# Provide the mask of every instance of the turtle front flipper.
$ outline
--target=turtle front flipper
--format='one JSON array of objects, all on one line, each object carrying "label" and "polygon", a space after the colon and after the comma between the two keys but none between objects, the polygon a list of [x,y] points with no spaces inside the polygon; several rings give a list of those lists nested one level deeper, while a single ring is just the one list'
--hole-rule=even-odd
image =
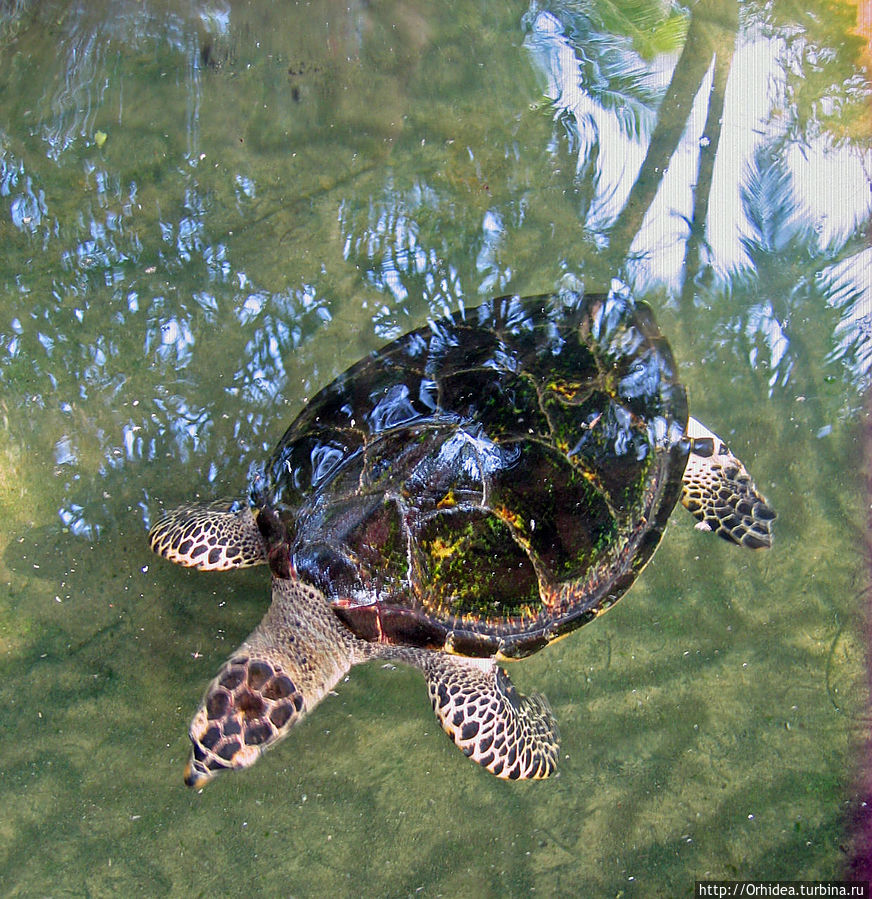
[{"label": "turtle front flipper", "polygon": [[689,418],[686,434],[690,441],[690,449],[684,474],[681,502],[698,520],[697,529],[711,531],[730,541],[753,549],[770,547],[772,542],[772,526],[776,513],[760,493],[742,462],[730,452],[724,441],[694,418]]},{"label": "turtle front flipper", "polygon": [[464,754],[501,779],[540,779],[550,776],[557,767],[559,744],[556,723],[546,699],[539,694],[524,696],[515,689],[507,673],[491,659],[470,659],[442,653],[419,652],[413,662],[425,672],[431,703],[442,727]]},{"label": "turtle front flipper", "polygon": [[252,765],[268,746],[277,742],[306,712],[305,697],[295,682],[281,667],[255,653],[246,653],[243,648],[225,664],[207,690],[200,708],[191,724],[189,734],[193,745],[190,759],[185,772],[185,785],[199,788],[223,770],[244,768]]},{"label": "turtle front flipper", "polygon": [[273,578],[273,602],[258,627],[228,660],[211,683],[190,726],[191,756],[185,774],[185,784],[199,788],[222,771],[250,767],[266,750],[288,735],[291,728],[316,706],[354,664],[370,657],[369,646],[356,638],[335,618],[321,592],[291,579]]},{"label": "turtle front flipper", "polygon": [[254,516],[248,505],[237,502],[220,501],[207,503],[193,503],[177,508],[158,521],[149,531],[149,542],[153,551],[175,563],[200,570],[223,571],[260,564],[267,561],[265,546]]}]

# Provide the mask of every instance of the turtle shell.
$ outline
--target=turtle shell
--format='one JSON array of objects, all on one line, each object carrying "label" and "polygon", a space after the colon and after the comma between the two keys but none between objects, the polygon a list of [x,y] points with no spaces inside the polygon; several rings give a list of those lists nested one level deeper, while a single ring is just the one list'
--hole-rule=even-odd
[{"label": "turtle shell", "polygon": [[357,363],[316,395],[288,429],[252,488],[252,498],[275,575],[301,578],[321,589],[347,626],[361,638],[451,651],[472,656],[524,657],[593,618],[627,591],[656,547],[679,495],[687,454],[687,406],[670,351],[648,308],[614,294],[499,298],[413,331]]}]

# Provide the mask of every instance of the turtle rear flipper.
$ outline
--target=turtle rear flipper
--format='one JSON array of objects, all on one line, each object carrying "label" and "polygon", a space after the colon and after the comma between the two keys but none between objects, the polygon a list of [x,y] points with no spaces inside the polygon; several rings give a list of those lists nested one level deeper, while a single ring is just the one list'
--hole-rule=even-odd
[{"label": "turtle rear flipper", "polygon": [[697,529],[711,531],[730,541],[753,549],[770,547],[772,542],[772,524],[777,514],[758,491],[746,468],[719,437],[695,419],[690,417],[686,432],[691,444],[686,468],[683,477],[682,503],[698,520]]},{"label": "turtle rear flipper", "polygon": [[431,703],[441,725],[465,755],[502,779],[540,779],[550,776],[557,766],[559,742],[556,724],[546,699],[538,694],[525,696],[517,692],[506,672],[492,660],[474,660],[440,653],[420,652],[414,663],[425,672]]},{"label": "turtle rear flipper", "polygon": [[260,564],[267,561],[265,546],[254,516],[247,504],[225,501],[204,503],[192,503],[177,508],[158,521],[149,531],[149,542],[153,551],[175,563],[200,570],[223,571]]}]

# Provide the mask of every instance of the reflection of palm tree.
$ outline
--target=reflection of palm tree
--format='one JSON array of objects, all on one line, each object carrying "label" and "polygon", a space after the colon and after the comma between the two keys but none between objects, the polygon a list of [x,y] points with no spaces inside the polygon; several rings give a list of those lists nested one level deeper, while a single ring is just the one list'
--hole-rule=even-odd
[{"label": "reflection of palm tree", "polygon": [[[728,285],[709,282],[708,293],[746,294],[742,321],[732,328],[742,355],[756,363],[762,349],[768,353],[769,391],[789,381],[809,402],[808,409],[820,423],[827,420],[814,388],[826,375],[820,368],[838,356],[861,374],[872,360],[872,349],[862,326],[870,321],[857,310],[865,296],[844,268],[869,242],[865,225],[846,235],[825,241],[797,199],[789,168],[773,145],[759,148],[747,170],[741,194],[743,210],[751,231],[741,240],[751,266],[732,273]],[[694,295],[706,287],[699,282],[700,271],[714,274],[702,258],[714,164],[718,149],[725,94],[739,27],[738,6],[735,0],[702,0],[693,8],[685,44],[658,113],[646,156],[626,202],[610,230],[610,258],[614,266],[627,256],[686,128],[693,102],[714,59],[711,91],[696,177],[680,303],[683,315],[694,315]],[[804,375],[793,372],[794,362],[802,359]],[[842,320],[842,343],[838,344],[840,315]]]},{"label": "reflection of palm tree", "polygon": [[[834,337],[841,312],[839,306],[856,302],[859,292],[851,279],[851,264],[866,247],[864,229],[858,226],[849,234],[825,240],[817,230],[795,192],[791,173],[779,150],[770,143],[759,146],[745,172],[740,194],[748,232],[740,239],[749,263],[696,287],[700,309],[706,309],[706,334],[710,345],[709,362],[728,371],[739,366],[748,373],[749,396],[776,395],[790,401],[791,416],[777,419],[780,434],[774,440],[785,447],[796,437],[796,428],[823,438],[845,411],[846,399],[840,370],[834,366]],[[820,505],[834,521],[845,517],[845,496],[839,482],[820,482],[816,493]],[[823,468],[838,471],[844,463],[835,444],[823,439],[814,448]]]},{"label": "reflection of palm tree", "polygon": [[[643,2],[634,10],[632,19],[623,14],[618,23],[607,22],[609,11],[619,12],[605,3],[600,3],[595,10],[586,11],[574,6],[559,9],[557,17],[576,57],[579,84],[594,104],[614,115],[623,134],[634,139],[649,135],[663,93],[653,83],[650,70],[633,45],[632,37],[657,30],[658,23],[671,25],[669,34],[683,33],[684,19],[678,16],[665,17],[661,9],[648,8]],[[624,26],[615,34],[615,25]],[[536,49],[535,37],[530,43]]]},{"label": "reflection of palm tree", "polygon": [[[684,275],[680,299],[681,309],[689,315],[693,308],[692,301],[695,282],[701,265],[701,249],[705,241],[705,233],[715,162],[719,145],[724,111],[726,88],[734,54],[736,31],[732,30],[724,34],[715,52],[712,82],[708,110],[700,148],[697,177],[693,193],[693,204],[685,253]],[[737,12],[735,4],[731,4],[731,12]],[[730,22],[737,27],[738,21]]]},{"label": "reflection of palm tree", "polygon": [[[741,202],[748,230],[740,239],[749,263],[696,287],[700,309],[706,309],[706,335],[712,349],[708,360],[717,355],[726,370],[740,365],[758,385],[751,386],[751,396],[778,395],[790,402],[790,416],[775,419],[780,432],[774,439],[778,445],[788,446],[796,437],[796,428],[823,438],[845,411],[846,399],[840,370],[833,365],[835,336],[842,307],[856,301],[860,293],[851,277],[851,264],[867,246],[865,225],[856,227],[847,235],[823,238],[796,193],[790,169],[775,143],[760,144],[747,166],[741,187]],[[815,490],[818,503],[832,520],[846,519],[843,485],[822,479]],[[845,466],[837,445],[822,439],[814,447],[822,470],[837,471]]]},{"label": "reflection of palm tree", "polygon": [[[695,97],[710,66],[713,54],[720,58],[720,86],[713,96],[707,128],[713,124],[712,116],[718,104],[723,104],[723,92],[738,28],[738,7],[735,0],[700,0],[693,10],[685,44],[660,109],[645,159],[625,205],[612,228],[610,244],[617,258],[625,257],[654,199],[665,172],[685,130]],[[699,210],[695,207],[692,229],[702,227],[696,220],[697,211],[705,215],[711,172],[707,171],[708,184],[698,183],[697,196],[701,198]],[[706,153],[701,155],[701,163],[712,168],[720,129],[713,126]]]},{"label": "reflection of palm tree", "polygon": [[[833,338],[840,314],[839,310],[857,301],[861,295],[860,291],[838,274],[837,266],[848,261],[867,246],[865,227],[857,227],[848,234],[824,239],[797,197],[791,173],[780,152],[773,145],[763,144],[757,150],[747,168],[741,191],[742,207],[751,232],[740,238],[751,268],[738,274],[738,278],[752,295],[744,331],[751,339],[767,333],[766,342],[770,350],[770,389],[788,382],[796,359],[801,358],[808,373],[799,387],[811,398],[819,395],[814,386],[822,383],[826,373],[820,369],[832,356]],[[778,334],[780,348],[773,353],[773,336]],[[752,313],[757,315],[756,325],[751,319]]]},{"label": "reflection of palm tree", "polygon": [[[582,8],[576,3],[558,3],[552,7],[553,12],[535,12],[526,44],[549,81],[548,92],[554,99],[558,128],[552,146],[554,153],[563,150],[575,159],[565,170],[575,173],[574,183],[566,186],[576,195],[579,215],[587,228],[598,232],[614,218],[612,188],[599,182],[601,144],[613,152],[601,130],[607,127],[633,142],[650,137],[664,93],[646,59],[681,47],[686,27],[686,15],[647,0],[619,7],[607,0],[600,0]],[[567,65],[567,51],[571,53],[572,62]]]}]

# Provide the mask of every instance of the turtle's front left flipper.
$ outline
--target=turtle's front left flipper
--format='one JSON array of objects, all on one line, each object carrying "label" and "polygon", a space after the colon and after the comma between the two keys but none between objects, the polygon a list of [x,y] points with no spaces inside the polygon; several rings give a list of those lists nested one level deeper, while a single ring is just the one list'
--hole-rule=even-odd
[{"label": "turtle's front left flipper", "polygon": [[246,503],[226,501],[191,503],[175,509],[156,522],[149,532],[149,542],[153,551],[177,564],[202,570],[221,571],[261,564],[267,561],[265,545],[253,513]]},{"label": "turtle's front left flipper", "polygon": [[230,658],[212,681],[189,728],[192,750],[185,776],[186,785],[199,788],[221,771],[245,768],[255,763],[262,753],[285,737],[295,725],[321,701],[353,664],[366,660],[372,654],[369,645],[357,639],[337,620],[319,590],[289,579],[273,578],[273,602],[260,624]]},{"label": "turtle's front left flipper", "polygon": [[466,755],[498,777],[505,779],[540,779],[550,776],[557,766],[559,741],[555,720],[546,699],[538,694],[524,696],[515,689],[506,672],[491,659],[471,659],[440,653],[420,652],[412,658],[401,656],[421,668],[426,676],[431,704],[443,728]]},{"label": "turtle's front left flipper", "polygon": [[686,432],[691,444],[684,476],[681,502],[698,520],[697,528],[714,532],[725,539],[750,548],[769,548],[772,541],[772,525],[776,514],[764,497],[760,494],[746,468],[719,437],[695,419],[690,417]]}]

